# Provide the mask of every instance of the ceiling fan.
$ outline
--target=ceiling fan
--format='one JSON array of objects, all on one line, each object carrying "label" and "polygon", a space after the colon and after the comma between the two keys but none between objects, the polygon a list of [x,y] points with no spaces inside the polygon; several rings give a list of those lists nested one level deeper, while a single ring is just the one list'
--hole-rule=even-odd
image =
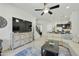
[{"label": "ceiling fan", "polygon": [[60,5],[57,5],[50,7],[45,6],[48,4],[46,3],[44,3],[44,8],[42,9],[35,9],[35,11],[44,11],[40,14],[42,15],[46,13],[49,13],[50,15],[54,14],[50,11],[53,9],[59,8]]}]

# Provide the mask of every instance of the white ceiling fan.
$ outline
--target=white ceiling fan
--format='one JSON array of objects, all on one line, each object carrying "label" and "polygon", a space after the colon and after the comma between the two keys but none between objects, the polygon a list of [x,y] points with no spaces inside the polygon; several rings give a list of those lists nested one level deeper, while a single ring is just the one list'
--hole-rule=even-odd
[{"label": "white ceiling fan", "polygon": [[57,5],[50,7],[45,6],[48,4],[46,3],[44,3],[44,8],[42,9],[35,9],[35,11],[44,11],[40,14],[42,15],[46,13],[49,13],[50,15],[54,14],[50,11],[53,9],[59,8],[60,5]]}]

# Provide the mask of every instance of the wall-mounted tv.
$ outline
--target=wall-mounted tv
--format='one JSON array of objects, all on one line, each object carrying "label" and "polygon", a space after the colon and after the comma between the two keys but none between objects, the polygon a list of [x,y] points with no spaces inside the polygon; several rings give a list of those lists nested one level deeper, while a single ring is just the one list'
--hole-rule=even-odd
[{"label": "wall-mounted tv", "polygon": [[12,23],[13,21],[13,25],[12,28],[14,29],[12,29],[14,33],[17,32],[31,32],[32,30],[32,22],[24,20],[17,18],[13,17],[12,20],[13,18]]}]

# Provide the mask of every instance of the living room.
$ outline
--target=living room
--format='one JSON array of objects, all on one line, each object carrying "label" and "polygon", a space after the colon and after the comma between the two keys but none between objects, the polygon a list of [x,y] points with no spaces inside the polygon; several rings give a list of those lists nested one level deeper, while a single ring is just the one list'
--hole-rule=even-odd
[{"label": "living room", "polygon": [[[78,26],[79,22],[78,24],[79,14],[79,3],[0,3],[0,55],[3,56],[79,56],[79,30],[78,32],[79,28]],[[47,50],[43,52],[43,49],[45,49]],[[56,47],[51,47],[54,46]]]}]

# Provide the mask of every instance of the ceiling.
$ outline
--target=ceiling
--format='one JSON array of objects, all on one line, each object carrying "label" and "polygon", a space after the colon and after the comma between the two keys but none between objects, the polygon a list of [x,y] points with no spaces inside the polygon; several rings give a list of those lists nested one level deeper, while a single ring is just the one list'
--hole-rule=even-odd
[{"label": "ceiling", "polygon": [[[10,4],[21,9],[31,14],[37,18],[38,19],[40,20],[53,21],[51,20],[55,21],[53,20],[59,21],[57,20],[61,21],[60,20],[66,21],[64,20],[69,20],[70,16],[72,13],[72,12],[77,11],[79,11],[79,4],[77,3],[47,3],[47,7],[49,7],[59,4],[61,6],[59,8],[51,10],[53,13],[52,15],[48,14],[49,13],[42,15],[44,16],[39,15],[43,12],[39,11],[34,11],[34,9],[44,8],[42,7],[44,7],[43,3],[12,3],[14,4]],[[66,8],[69,7],[71,8]]]}]

